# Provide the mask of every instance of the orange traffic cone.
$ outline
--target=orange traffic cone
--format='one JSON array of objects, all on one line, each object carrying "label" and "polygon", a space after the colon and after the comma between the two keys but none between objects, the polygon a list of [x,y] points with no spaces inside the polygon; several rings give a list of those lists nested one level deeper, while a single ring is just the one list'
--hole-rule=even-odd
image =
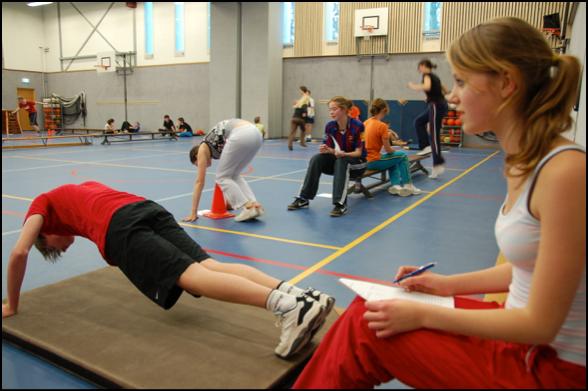
[{"label": "orange traffic cone", "polygon": [[220,187],[220,186],[216,183],[214,192],[212,206],[210,211],[202,214],[205,216],[214,219],[219,219],[233,217],[236,215],[228,212],[226,206],[224,196]]}]

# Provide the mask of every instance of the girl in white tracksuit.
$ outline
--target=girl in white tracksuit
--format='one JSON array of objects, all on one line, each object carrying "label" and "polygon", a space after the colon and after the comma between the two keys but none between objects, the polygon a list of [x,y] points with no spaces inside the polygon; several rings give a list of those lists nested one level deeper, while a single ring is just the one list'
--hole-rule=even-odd
[{"label": "girl in white tracksuit", "polygon": [[252,160],[262,145],[263,140],[259,131],[254,124],[242,119],[228,119],[220,122],[213,127],[200,144],[190,150],[190,161],[198,167],[198,173],[194,187],[191,214],[182,221],[195,221],[198,217],[198,207],[205,182],[206,170],[211,164],[211,159],[219,159],[216,175],[216,182],[221,188],[226,201],[235,209],[242,209],[240,214],[234,220],[243,221],[259,217],[264,211],[246,181],[242,178],[241,173]]}]

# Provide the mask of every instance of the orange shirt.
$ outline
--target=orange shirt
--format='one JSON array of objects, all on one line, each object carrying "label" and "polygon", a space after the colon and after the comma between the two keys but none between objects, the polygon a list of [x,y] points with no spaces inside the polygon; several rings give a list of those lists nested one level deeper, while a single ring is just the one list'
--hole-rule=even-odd
[{"label": "orange shirt", "polygon": [[372,117],[364,122],[365,130],[365,145],[367,152],[367,161],[369,162],[379,160],[381,157],[381,152],[383,145],[383,137],[388,134],[388,125],[385,123]]}]

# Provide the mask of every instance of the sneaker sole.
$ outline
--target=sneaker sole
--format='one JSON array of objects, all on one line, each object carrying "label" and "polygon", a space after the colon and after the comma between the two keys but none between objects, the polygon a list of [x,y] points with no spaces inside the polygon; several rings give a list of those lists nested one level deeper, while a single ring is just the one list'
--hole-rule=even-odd
[{"label": "sneaker sole", "polygon": [[402,190],[394,191],[389,191],[388,190],[389,194],[396,196],[405,197],[409,196],[413,194],[412,191],[411,191],[407,189],[400,189]]},{"label": "sneaker sole", "polygon": [[307,208],[310,206],[308,205],[304,205],[306,206],[296,207],[290,207],[289,205],[287,209],[291,211],[292,210],[297,210]]},{"label": "sneaker sole", "polygon": [[314,315],[308,324],[299,334],[298,338],[292,343],[290,348],[283,352],[279,351],[276,347],[275,354],[282,358],[288,358],[295,354],[307,344],[311,339],[312,331],[316,326],[317,321],[321,318],[321,316],[324,311],[323,306],[318,306],[317,309],[318,313]]}]

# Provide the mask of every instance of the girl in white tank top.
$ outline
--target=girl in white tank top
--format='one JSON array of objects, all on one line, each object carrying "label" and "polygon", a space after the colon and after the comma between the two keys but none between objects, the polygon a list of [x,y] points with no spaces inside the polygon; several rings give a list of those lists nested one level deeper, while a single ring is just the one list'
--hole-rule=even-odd
[{"label": "girl in white tank top", "polygon": [[[293,388],[366,388],[395,378],[415,388],[586,388],[586,325],[585,280],[586,249],[586,156],[582,149],[562,136],[573,124],[570,114],[576,101],[581,69],[579,61],[570,55],[555,55],[541,33],[528,23],[516,18],[500,18],[477,25],[453,42],[447,53],[455,81],[453,89],[447,98],[462,113],[463,131],[471,135],[493,130],[506,156],[505,169],[509,195],[496,222],[496,236],[499,246],[510,261],[484,270],[446,276],[428,271],[402,280],[399,285],[409,290],[454,297],[454,308],[397,300],[365,301],[358,297],[331,328],[295,383]],[[505,306],[459,296],[507,291],[509,295]],[[398,279],[416,270],[418,266],[402,266],[393,278]]]}]

